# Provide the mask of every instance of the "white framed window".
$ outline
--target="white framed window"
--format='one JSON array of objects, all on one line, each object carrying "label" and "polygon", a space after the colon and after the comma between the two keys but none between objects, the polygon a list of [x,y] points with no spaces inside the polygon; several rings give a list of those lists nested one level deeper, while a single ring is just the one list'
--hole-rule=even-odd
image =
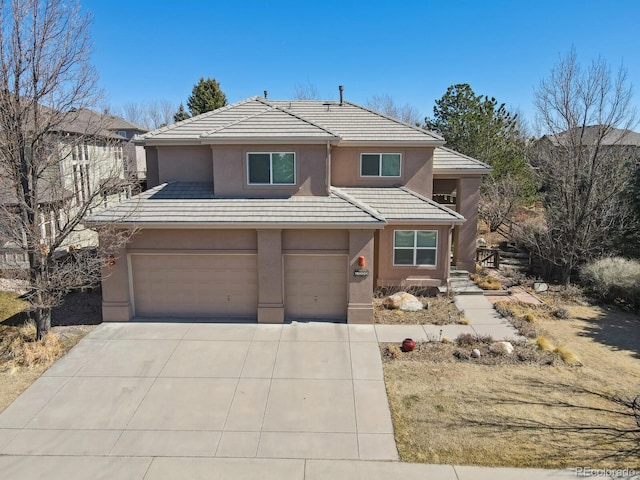
[{"label": "white framed window", "polygon": [[437,246],[438,232],[434,230],[395,230],[393,244],[393,266],[436,266],[437,260]]},{"label": "white framed window", "polygon": [[123,137],[127,138],[127,132],[123,130],[119,130],[121,131],[117,131],[117,134]]},{"label": "white framed window", "polygon": [[89,174],[89,151],[87,143],[86,144],[72,146],[72,166],[74,190],[75,199],[78,204],[86,202],[89,200],[91,194]]},{"label": "white framed window", "polygon": [[401,153],[362,153],[360,157],[360,175],[363,177],[401,177]]},{"label": "white framed window", "polygon": [[295,185],[295,153],[291,152],[252,152],[247,154],[247,183],[250,185]]}]

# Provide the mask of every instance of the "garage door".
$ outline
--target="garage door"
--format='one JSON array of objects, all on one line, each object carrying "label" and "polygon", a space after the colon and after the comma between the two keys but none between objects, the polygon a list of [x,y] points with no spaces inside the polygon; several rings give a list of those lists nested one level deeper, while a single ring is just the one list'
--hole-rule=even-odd
[{"label": "garage door", "polygon": [[183,317],[248,317],[255,318],[257,314],[257,255],[156,255],[132,254],[131,265],[135,315],[139,317],[160,316]]},{"label": "garage door", "polygon": [[285,310],[287,318],[292,319],[319,318],[346,319],[347,303],[347,255],[284,255],[285,297]]}]

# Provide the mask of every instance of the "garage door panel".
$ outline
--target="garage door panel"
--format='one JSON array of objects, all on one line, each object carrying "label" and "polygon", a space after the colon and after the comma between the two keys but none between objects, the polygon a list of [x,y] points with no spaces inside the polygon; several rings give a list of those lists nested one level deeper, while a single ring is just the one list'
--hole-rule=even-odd
[{"label": "garage door panel", "polygon": [[255,317],[257,309],[257,259],[255,255],[131,255],[136,316],[174,316],[179,317],[222,316]]},{"label": "garage door panel", "polygon": [[322,318],[345,319],[347,303],[347,258],[343,255],[319,255],[315,256],[295,255],[285,255],[284,259],[285,271],[285,306],[287,318]]}]

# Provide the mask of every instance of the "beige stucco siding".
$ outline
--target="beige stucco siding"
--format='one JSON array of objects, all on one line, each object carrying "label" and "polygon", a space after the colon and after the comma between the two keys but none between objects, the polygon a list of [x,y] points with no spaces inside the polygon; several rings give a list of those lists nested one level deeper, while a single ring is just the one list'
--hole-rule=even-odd
[{"label": "beige stucco siding", "polygon": [[257,251],[257,236],[255,230],[216,230],[212,229],[176,230],[146,229],[135,235],[128,246],[128,250],[206,250],[229,251]]},{"label": "beige stucco siding", "polygon": [[[376,254],[377,258],[376,273],[376,286],[403,285],[436,286],[444,285],[449,274],[450,254],[450,226],[435,226],[414,224],[410,225],[395,225],[388,226],[377,234]],[[438,232],[436,266],[397,266],[393,264],[393,238],[395,230],[434,230]]]},{"label": "beige stucco siding", "polygon": [[298,251],[309,252],[317,251],[338,252],[347,252],[349,247],[349,233],[345,230],[285,230],[282,235],[283,249],[284,253],[294,253]]},{"label": "beige stucco siding", "polygon": [[207,146],[163,146],[157,148],[158,177],[159,183],[174,181],[212,183],[213,173],[211,149]]},{"label": "beige stucco siding", "polygon": [[[332,185],[338,187],[370,187],[393,186],[401,184],[415,192],[430,198],[432,190],[432,179],[433,147],[410,148],[406,147],[400,148],[350,147],[334,147],[332,151],[331,164],[331,177]],[[362,153],[401,153],[401,177],[361,177],[360,160]]]},{"label": "beige stucco siding", "polygon": [[[286,197],[296,195],[305,195],[328,196],[328,188],[326,180],[327,154],[325,145],[254,145],[250,146],[222,145],[212,146],[214,189],[215,195],[245,198],[263,198]],[[291,152],[295,154],[295,185],[249,185],[247,177],[247,153],[268,153],[270,152]]]}]

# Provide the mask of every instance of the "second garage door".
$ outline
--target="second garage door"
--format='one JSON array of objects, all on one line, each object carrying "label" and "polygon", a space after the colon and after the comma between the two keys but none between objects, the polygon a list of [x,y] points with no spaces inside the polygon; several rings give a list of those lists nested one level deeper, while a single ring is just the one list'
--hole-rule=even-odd
[{"label": "second garage door", "polygon": [[164,254],[160,255],[132,254],[131,259],[131,269],[135,314],[139,317],[161,316],[180,317],[244,317],[255,318],[257,313],[257,255],[218,255],[192,254],[182,255]]},{"label": "second garage door", "polygon": [[347,311],[347,255],[284,255],[285,301],[285,315],[290,319],[326,318],[342,320],[346,319]]}]

